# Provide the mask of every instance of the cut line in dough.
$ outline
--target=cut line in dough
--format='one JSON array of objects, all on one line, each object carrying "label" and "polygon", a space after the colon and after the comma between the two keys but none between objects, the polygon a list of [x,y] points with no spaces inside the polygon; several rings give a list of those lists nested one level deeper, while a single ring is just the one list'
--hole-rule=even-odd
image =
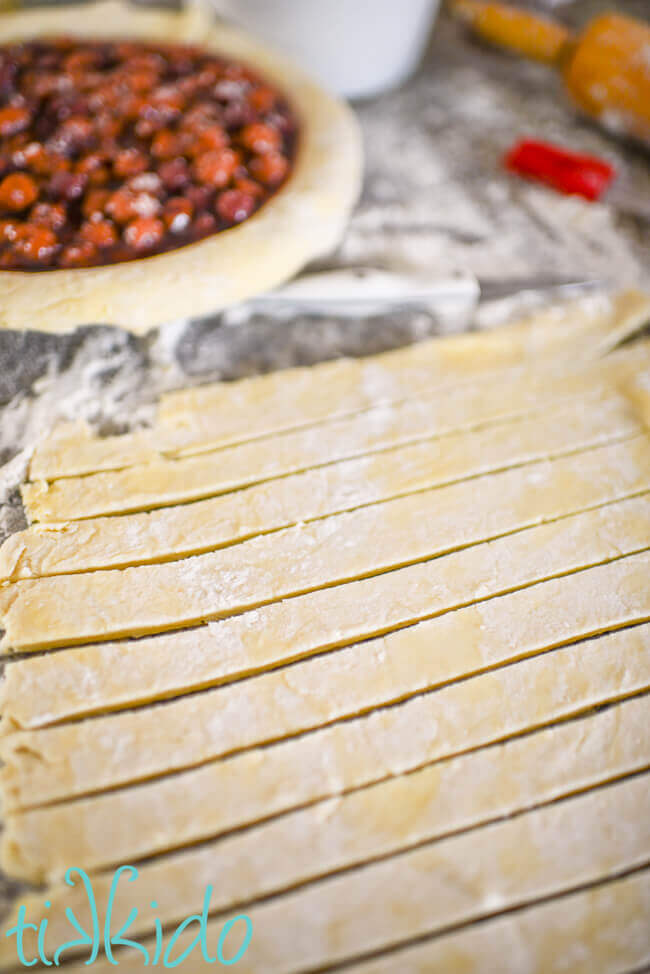
[{"label": "cut line in dough", "polygon": [[[18,732],[3,738],[0,745],[2,802],[4,809],[26,808],[90,793],[200,765],[243,749],[289,737],[430,691],[447,683],[588,637],[650,619],[650,554],[645,552],[443,615],[370,642],[362,643],[233,685],[179,698],[167,704],[47,729]],[[466,691],[457,689],[461,700]]]},{"label": "cut line in dough", "polygon": [[[504,405],[503,382],[487,389],[472,387],[456,397],[444,396],[431,400],[375,409],[366,414],[310,430],[286,434],[209,453],[174,460],[162,459],[117,471],[25,484],[22,489],[23,503],[30,521],[75,520],[109,513],[113,514],[196,500],[355,457],[381,453],[375,460],[380,464],[390,450],[394,456],[400,440],[427,441],[432,450],[439,449],[443,455],[467,439],[469,454],[473,443],[508,433],[502,424],[533,423],[538,415],[576,409],[576,423],[588,408],[586,400],[598,403],[621,394],[629,399],[628,410],[644,419],[634,394],[634,381],[629,357],[615,369],[620,381],[604,380],[597,382],[582,375],[575,381],[563,380],[556,400],[537,373],[508,385],[508,402],[516,403],[519,386],[523,411],[517,417],[515,406]],[[444,439],[439,443],[441,415]],[[639,371],[639,361],[634,359],[636,376]],[[647,358],[650,375],[650,341]],[[469,431],[473,421],[478,430]]]},{"label": "cut line in dough", "polygon": [[567,974],[567,960],[571,963],[570,974],[615,974],[639,972],[650,964],[650,939],[647,934],[647,918],[650,914],[650,869],[621,878],[498,918],[412,946],[406,946],[376,959],[345,967],[346,974],[430,974],[437,972],[448,974],[523,974]]},{"label": "cut line in dough", "polygon": [[216,16],[207,3],[189,3],[178,10],[148,9],[116,0],[104,0],[89,7],[85,4],[5,12],[0,19],[0,41],[19,41],[48,34],[102,38],[142,38],[148,41],[186,41],[250,64],[287,94],[300,122],[300,139],[292,171],[284,186],[250,219],[222,233],[160,255],[100,267],[57,270],[37,273],[0,270],[0,328],[31,328],[58,333],[91,323],[120,325],[140,334],[165,322],[209,314],[271,288],[294,275],[306,263],[329,252],[338,244],[360,191],[362,160],[360,130],[350,107],[326,93],[297,68]]},{"label": "cut line in dough", "polygon": [[87,427],[67,423],[37,447],[30,465],[30,479],[49,479],[124,467],[156,459],[162,454],[190,453],[250,440],[360,412],[382,403],[430,397],[433,389],[473,380],[494,371],[521,366],[536,369],[554,364],[566,372],[592,361],[640,329],[650,319],[650,296],[632,290],[609,297],[600,296],[539,312],[520,323],[479,335],[462,335],[435,339],[365,359],[328,362],[306,368],[291,369],[230,383],[223,382],[193,390],[190,396],[182,392],[162,397],[157,427],[105,438],[93,436]]},{"label": "cut line in dough", "polygon": [[[247,952],[238,962],[240,971],[251,974],[263,971],[299,971],[317,969],[410,939],[438,931],[607,879],[647,864],[650,845],[650,778],[646,775],[616,783],[473,831],[435,842],[246,909],[254,930]],[[207,922],[207,942],[213,952],[221,930],[232,914]],[[127,951],[119,966],[128,973],[142,970],[142,955]],[[196,937],[196,928],[179,936],[173,956],[177,957]],[[114,968],[100,959],[94,967],[103,974]]]},{"label": "cut line in dough", "polygon": [[122,569],[18,581],[0,591],[0,615],[5,629],[2,650],[32,650],[162,631],[225,616],[294,595],[420,561],[568,514],[638,493],[650,486],[650,449],[646,435],[619,444],[439,488],[255,538],[232,547],[178,561]]},{"label": "cut line in dough", "polygon": [[[206,886],[212,885],[211,912],[223,911],[334,872],[402,851],[417,844],[485,824],[489,821],[581,791],[650,766],[650,696],[635,698],[581,719],[578,725],[572,721],[515,740],[454,758],[291,813],[247,831],[195,849],[140,865],[137,882],[121,885],[113,920],[118,930],[134,907],[137,914],[129,935],[149,933],[153,928],[152,915],[140,908],[156,899],[155,914],[163,924],[177,923],[190,913],[202,911]],[[85,889],[61,885],[21,899],[31,922],[38,924],[47,916],[46,954],[67,941],[69,929],[64,910],[71,909],[85,930],[92,928]],[[93,890],[99,915],[105,916],[113,877],[108,874],[93,878]],[[13,958],[14,945],[0,939],[0,964]],[[25,943],[26,955],[36,954],[35,936],[28,933]],[[5,927],[17,920],[17,908]]]},{"label": "cut line in dough", "polygon": [[[575,352],[574,364],[589,361],[633,335],[647,323],[650,312],[650,294],[626,290],[601,303],[597,298],[585,314],[587,304],[579,299],[572,305],[557,306],[535,313],[519,322],[487,332],[440,337],[363,359],[345,359],[319,365],[242,380],[238,385],[219,382],[166,393],[161,398],[159,417],[164,422],[184,422],[186,416],[207,410],[225,413],[226,408],[252,405],[257,410],[273,405],[297,413],[296,405],[284,398],[300,387],[300,382],[287,384],[286,379],[301,378],[310,402],[321,395],[329,405],[327,415],[332,415],[333,396],[338,380],[350,375],[353,395],[359,396],[355,386],[362,385],[362,394],[369,388],[381,397],[393,394],[396,380],[410,399],[414,396],[417,371],[412,377],[407,370],[427,367],[428,375],[422,375],[423,387],[438,373],[442,379],[474,376],[496,368],[528,363],[537,367],[554,359],[568,361]],[[375,366],[387,365],[396,374],[390,378]],[[386,391],[380,387],[385,381],[389,385]],[[365,365],[371,366],[370,374],[365,373]]]},{"label": "cut line in dough", "polygon": [[145,856],[194,843],[320,799],[324,799],[529,730],[644,691],[650,686],[648,647],[650,625],[644,624],[494,670],[411,700],[262,749],[257,749],[170,777],[71,802],[7,815],[2,848],[2,865],[9,874],[35,882],[62,877],[71,862],[89,871],[138,860]]},{"label": "cut line in dough", "polygon": [[[139,470],[135,467],[121,474],[99,474],[104,484],[59,481],[44,493],[35,485],[25,485],[24,494],[32,520],[66,522],[60,525],[34,526],[10,536],[0,549],[0,580],[48,576],[162,561],[204,552],[269,532],[402,496],[547,459],[552,459],[629,438],[644,431],[628,401],[612,394],[603,399],[593,395],[558,409],[548,408],[546,416],[393,449],[371,457],[344,461],[216,497],[170,508],[164,505],[183,499],[172,484],[184,483],[177,470],[172,471],[171,484],[160,464],[156,474],[149,468],[150,488],[140,481],[134,491],[121,492],[118,480]],[[146,514],[115,514],[143,506],[157,508]],[[114,514],[110,517],[85,517],[93,512]],[[73,513],[84,521],[66,521]],[[189,482],[181,491],[191,492]]]},{"label": "cut line in dough", "polygon": [[554,576],[564,575],[639,551],[648,545],[647,512],[650,499],[647,495],[598,508],[427,562],[335,588],[320,590],[196,629],[118,643],[102,643],[65,651],[65,655],[47,654],[8,663],[0,689],[1,733],[44,726],[75,717],[128,706],[230,681],[320,652],[390,631],[458,606],[493,597]]}]

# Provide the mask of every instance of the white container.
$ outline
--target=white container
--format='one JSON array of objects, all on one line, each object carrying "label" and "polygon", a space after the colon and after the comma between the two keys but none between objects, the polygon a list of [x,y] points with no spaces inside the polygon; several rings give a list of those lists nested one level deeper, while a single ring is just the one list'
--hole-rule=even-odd
[{"label": "white container", "polygon": [[292,58],[331,91],[350,98],[370,97],[397,86],[407,79],[417,66],[423,53],[440,0],[212,0],[217,11]]}]

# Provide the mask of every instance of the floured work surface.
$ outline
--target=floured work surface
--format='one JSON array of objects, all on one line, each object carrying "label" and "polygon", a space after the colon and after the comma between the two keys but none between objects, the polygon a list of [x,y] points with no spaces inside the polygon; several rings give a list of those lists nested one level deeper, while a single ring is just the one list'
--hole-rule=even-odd
[{"label": "floured work surface", "polygon": [[[163,401],[157,425],[136,435],[98,439],[83,428],[65,426],[37,450],[23,498],[30,525],[0,548],[2,647],[8,658],[2,691],[3,867],[11,876],[46,887],[22,899],[30,923],[49,919],[40,941],[47,958],[74,935],[65,910],[92,927],[84,889],[64,883],[67,868],[87,870],[103,917],[115,868],[138,862],[139,878],[121,886],[114,904],[113,932],[137,909],[128,931],[142,946],[119,949],[120,968],[134,972],[156,956],[156,928],[168,932],[204,907],[205,889],[212,886],[206,935],[213,956],[224,923],[245,912],[253,935],[236,969],[261,974],[336,969],[364,972],[562,971],[571,945],[574,971],[625,972],[650,963],[650,344],[634,335],[650,317],[650,301],[628,293],[598,312],[568,306],[564,318],[543,315],[501,332],[421,343],[401,352],[178,393]],[[2,937],[0,967],[18,966],[15,937]],[[81,971],[90,949],[76,947],[59,956]],[[192,927],[178,936],[170,961],[192,947]],[[238,920],[223,956],[236,954],[244,921]],[[181,968],[209,967],[197,946]],[[24,936],[25,958],[37,956],[36,933]],[[113,969],[100,953],[95,968]]]}]

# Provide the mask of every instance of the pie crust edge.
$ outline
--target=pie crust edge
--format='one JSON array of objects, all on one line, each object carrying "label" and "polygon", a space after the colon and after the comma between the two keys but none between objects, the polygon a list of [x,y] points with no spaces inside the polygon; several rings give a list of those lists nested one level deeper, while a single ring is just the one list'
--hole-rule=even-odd
[{"label": "pie crust edge", "polygon": [[165,322],[215,312],[280,284],[310,261],[332,250],[339,241],[360,191],[362,172],[362,151],[359,125],[347,105],[324,92],[297,68],[235,28],[216,21],[203,5],[195,2],[181,12],[137,9],[120,0],[101,0],[97,4],[17,12],[0,16],[0,43],[29,39],[39,35],[60,33],[92,38],[125,37],[154,41],[195,43],[252,66],[286,93],[300,122],[299,146],[293,168],[284,186],[256,213],[240,225],[164,254],[104,266],[38,272],[0,271],[0,328],[65,332],[83,324],[104,323],[119,325],[140,334]]}]

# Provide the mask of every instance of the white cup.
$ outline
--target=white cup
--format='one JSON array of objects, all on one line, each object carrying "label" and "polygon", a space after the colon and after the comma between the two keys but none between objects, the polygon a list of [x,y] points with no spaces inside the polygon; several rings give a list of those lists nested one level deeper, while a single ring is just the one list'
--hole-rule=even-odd
[{"label": "white cup", "polygon": [[397,86],[407,79],[417,66],[423,53],[440,0],[212,0],[217,11],[289,56],[333,92],[351,98],[370,97]]}]

